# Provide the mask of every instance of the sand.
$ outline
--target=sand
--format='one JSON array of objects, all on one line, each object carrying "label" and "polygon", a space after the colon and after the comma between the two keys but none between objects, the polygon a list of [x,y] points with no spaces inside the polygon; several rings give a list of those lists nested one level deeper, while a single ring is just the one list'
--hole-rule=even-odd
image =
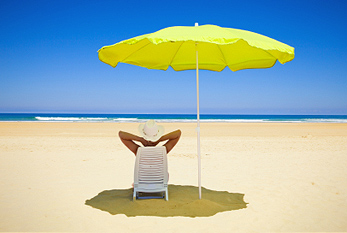
[{"label": "sand", "polygon": [[202,173],[203,199],[198,201],[197,180],[197,165],[195,124],[187,123],[169,123],[163,124],[167,132],[178,128],[182,129],[182,138],[168,156],[170,177],[169,202],[162,200],[140,200],[135,203],[131,201],[131,186],[133,179],[134,155],[122,145],[117,135],[118,130],[123,130],[136,133],[138,124],[134,123],[68,123],[0,122],[0,231],[62,232],[66,231],[131,232],[220,232],[243,231],[247,232],[282,231],[293,231],[297,232],[310,231],[347,231],[347,124],[323,123],[202,123],[201,129]]}]

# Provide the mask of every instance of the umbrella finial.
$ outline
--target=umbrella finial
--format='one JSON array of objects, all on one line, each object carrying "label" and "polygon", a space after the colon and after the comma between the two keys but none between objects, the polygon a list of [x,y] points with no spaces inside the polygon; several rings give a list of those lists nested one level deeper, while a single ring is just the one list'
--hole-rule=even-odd
[{"label": "umbrella finial", "polygon": [[195,26],[199,26],[197,22],[196,21]]}]

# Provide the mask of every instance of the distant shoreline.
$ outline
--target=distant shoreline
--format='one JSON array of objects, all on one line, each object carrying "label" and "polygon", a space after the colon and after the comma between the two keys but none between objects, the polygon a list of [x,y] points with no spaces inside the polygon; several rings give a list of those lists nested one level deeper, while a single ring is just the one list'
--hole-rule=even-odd
[{"label": "distant shoreline", "polygon": [[[169,123],[173,122],[182,123],[192,123],[196,122],[196,114],[68,114],[46,113],[0,113],[0,122],[97,122],[134,123],[144,122],[150,119],[153,119],[159,122]],[[211,123],[217,122],[230,123],[306,123],[347,123],[347,115],[251,115],[221,114],[201,114],[200,119],[202,123],[206,122]]]}]

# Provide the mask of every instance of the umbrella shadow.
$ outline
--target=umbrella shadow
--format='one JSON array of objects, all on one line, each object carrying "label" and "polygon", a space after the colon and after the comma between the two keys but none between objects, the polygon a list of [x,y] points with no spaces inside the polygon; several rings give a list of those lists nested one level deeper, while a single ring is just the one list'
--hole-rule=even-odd
[{"label": "umbrella shadow", "polygon": [[248,203],[244,202],[244,194],[236,193],[230,193],[226,191],[216,191],[207,189],[202,187],[202,199],[198,200],[198,187],[193,186],[169,185],[169,201],[165,201],[164,199],[151,199],[132,201],[132,195],[133,189],[121,189],[107,190],[100,193],[96,196],[86,201],[85,204],[97,209],[108,212],[113,215],[123,214],[129,217],[142,216],[147,216],[170,217],[176,216],[191,217],[209,217],[221,212],[236,210],[246,208]]}]

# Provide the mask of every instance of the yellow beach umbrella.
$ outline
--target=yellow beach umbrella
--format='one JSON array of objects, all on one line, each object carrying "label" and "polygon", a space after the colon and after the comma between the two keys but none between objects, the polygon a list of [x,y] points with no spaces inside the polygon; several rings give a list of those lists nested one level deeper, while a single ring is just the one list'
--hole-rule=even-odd
[{"label": "yellow beach umbrella", "polygon": [[196,69],[197,99],[197,122],[198,154],[198,174],[199,196],[201,200],[201,168],[200,145],[200,124],[199,101],[199,69],[217,71],[222,71],[227,65],[232,71],[236,71],[244,69],[267,68],[274,66],[277,60],[283,64],[294,59],[294,48],[285,44],[265,36],[255,33],[249,31],[229,28],[225,28],[213,25],[205,25],[199,26],[196,23],[195,27],[183,26],[169,27],[150,34],[147,34],[119,42],[113,45],[102,47],[98,52],[101,61],[115,68],[119,62],[135,65],[152,69],[167,70],[170,65],[175,71],[190,70]]}]

